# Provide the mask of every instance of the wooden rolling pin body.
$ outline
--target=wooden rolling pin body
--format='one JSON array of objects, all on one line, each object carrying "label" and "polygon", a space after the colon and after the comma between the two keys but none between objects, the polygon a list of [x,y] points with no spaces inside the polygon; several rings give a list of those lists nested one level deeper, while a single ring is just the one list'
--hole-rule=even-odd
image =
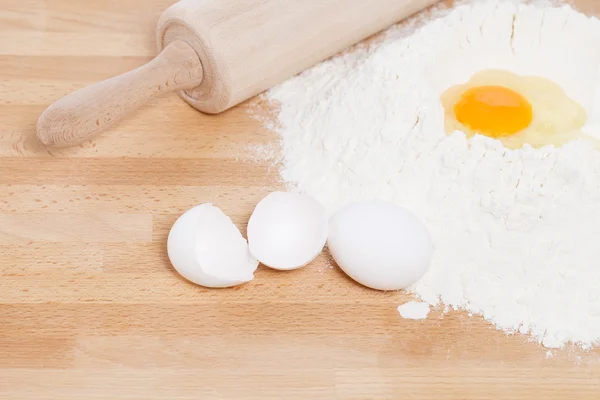
[{"label": "wooden rolling pin body", "polygon": [[358,42],[431,5],[439,0],[182,0],[166,10],[160,18],[157,27],[157,43],[160,54],[151,62],[135,70],[77,91],[53,103],[40,117],[37,130],[39,139],[48,145],[62,147],[81,143],[117,122],[131,111],[158,95],[177,90],[187,102],[200,111],[213,114],[222,112],[314,65]]}]

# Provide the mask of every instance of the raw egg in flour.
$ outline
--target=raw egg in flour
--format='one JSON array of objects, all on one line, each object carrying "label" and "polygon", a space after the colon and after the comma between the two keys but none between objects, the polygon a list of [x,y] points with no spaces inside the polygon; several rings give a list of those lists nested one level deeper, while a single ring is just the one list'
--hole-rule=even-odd
[{"label": "raw egg in flour", "polygon": [[445,111],[445,121],[446,131],[450,134],[458,130],[464,132],[468,138],[478,133],[501,141],[507,148],[516,149],[528,144],[535,148],[539,148],[548,145],[560,146],[570,141],[580,138],[594,140],[581,133],[581,128],[585,125],[587,118],[585,108],[570,98],[560,86],[553,82],[544,78],[518,75],[505,70],[484,70],[474,75],[467,83],[451,87],[442,94],[441,101]]}]

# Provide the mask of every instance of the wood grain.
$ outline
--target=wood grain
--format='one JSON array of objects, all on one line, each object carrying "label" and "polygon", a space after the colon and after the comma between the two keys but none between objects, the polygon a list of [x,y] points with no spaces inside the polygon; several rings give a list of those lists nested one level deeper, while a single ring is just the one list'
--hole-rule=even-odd
[{"label": "wood grain", "polygon": [[169,93],[194,88],[202,82],[203,68],[195,51],[185,41],[175,40],[168,45],[150,62],[133,70],[77,90],[51,104],[41,115],[37,124],[37,135],[41,142],[50,147],[69,147],[89,140],[98,133],[104,131],[119,122],[126,116],[153,98]]},{"label": "wood grain", "polygon": [[[166,256],[166,236],[177,215],[195,204],[211,201],[223,208],[243,231],[254,205],[264,195],[280,186],[276,172],[267,161],[255,160],[256,146],[267,145],[276,150],[276,139],[247,113],[259,105],[255,99],[218,116],[201,115],[174,95],[152,101],[107,133],[75,148],[49,150],[35,140],[35,121],[49,103],[76,89],[142,65],[154,56],[154,28],[159,15],[174,0],[0,0],[0,399],[400,399],[598,399],[600,395],[600,351],[585,352],[572,348],[551,352],[521,336],[505,336],[480,318],[436,309],[426,321],[402,320],[395,307],[411,297],[404,293],[382,293],[360,287],[344,276],[324,253],[306,269],[281,273],[260,267],[253,282],[233,289],[209,290],[188,283],[173,271]],[[575,2],[583,11],[600,14],[597,0]]]},{"label": "wood grain", "polygon": [[179,2],[165,10],[159,19],[156,30],[158,55],[147,64],[109,79],[81,88],[54,102],[42,113],[37,124],[37,135],[40,141],[49,147],[70,147],[92,139],[95,135],[111,127],[140,106],[159,96],[176,91],[191,105],[205,113],[216,114],[227,110],[325,59],[405,18],[429,7],[439,0],[372,0],[368,3],[358,0],[222,0],[218,3],[202,1]]}]

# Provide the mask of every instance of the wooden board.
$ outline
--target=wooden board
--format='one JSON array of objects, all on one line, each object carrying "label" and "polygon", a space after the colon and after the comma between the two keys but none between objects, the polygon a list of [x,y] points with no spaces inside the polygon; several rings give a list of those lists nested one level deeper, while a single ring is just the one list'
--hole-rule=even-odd
[{"label": "wooden board", "polygon": [[[142,109],[108,134],[77,148],[48,151],[34,139],[35,120],[48,104],[70,91],[140,65],[154,55],[154,28],[159,14],[174,0],[0,0],[0,399],[8,399],[362,399],[439,398],[462,399],[596,399],[600,397],[600,351],[584,352],[572,348],[551,352],[521,336],[506,337],[481,319],[454,312],[444,315],[437,310],[425,322],[400,319],[395,307],[411,297],[403,293],[384,293],[368,290],[348,280],[325,255],[303,270],[277,273],[260,267],[253,282],[233,289],[207,290],[186,282],[175,273],[166,258],[165,243],[169,228],[179,214],[193,205],[210,201],[220,206],[243,229],[256,201],[277,187],[277,172],[255,157],[256,146],[271,144],[276,139],[246,114],[252,101],[219,116],[203,116],[175,96],[165,97]],[[600,4],[594,0],[580,1],[576,5],[586,12],[600,14]]]}]

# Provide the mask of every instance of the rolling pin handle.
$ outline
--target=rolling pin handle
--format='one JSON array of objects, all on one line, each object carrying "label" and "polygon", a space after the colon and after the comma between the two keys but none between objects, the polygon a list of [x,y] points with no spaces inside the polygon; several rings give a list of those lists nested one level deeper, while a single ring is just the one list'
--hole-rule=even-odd
[{"label": "rolling pin handle", "polygon": [[195,88],[202,82],[203,76],[202,64],[196,52],[185,41],[173,41],[158,56],[145,65],[123,74],[78,90],[60,99],[48,107],[40,116],[37,123],[37,135],[41,142],[52,147],[67,147],[82,143],[119,121],[128,114],[157,96],[170,92]]}]

